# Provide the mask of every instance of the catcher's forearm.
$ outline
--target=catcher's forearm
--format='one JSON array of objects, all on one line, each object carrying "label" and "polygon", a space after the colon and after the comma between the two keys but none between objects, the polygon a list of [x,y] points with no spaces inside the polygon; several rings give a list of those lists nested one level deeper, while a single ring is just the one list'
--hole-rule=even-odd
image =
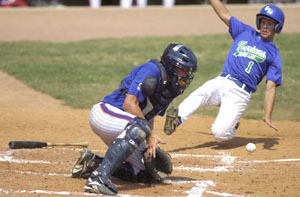
[{"label": "catcher's forearm", "polygon": [[139,102],[138,98],[134,95],[128,94],[125,99],[124,103],[123,104],[123,109],[127,112],[141,118],[145,118],[142,112],[140,107],[139,106]]}]

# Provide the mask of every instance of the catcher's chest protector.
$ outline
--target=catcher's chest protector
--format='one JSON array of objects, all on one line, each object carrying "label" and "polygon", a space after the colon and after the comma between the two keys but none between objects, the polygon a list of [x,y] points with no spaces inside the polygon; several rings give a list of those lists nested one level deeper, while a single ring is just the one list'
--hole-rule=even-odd
[{"label": "catcher's chest protector", "polygon": [[153,59],[151,61],[157,66],[159,71],[160,71],[159,76],[159,81],[158,81],[156,89],[153,95],[148,97],[145,101],[140,104],[141,109],[143,112],[146,120],[151,120],[169,105],[177,95],[176,94],[173,90],[172,88],[167,81],[166,71],[164,67],[160,61]]}]

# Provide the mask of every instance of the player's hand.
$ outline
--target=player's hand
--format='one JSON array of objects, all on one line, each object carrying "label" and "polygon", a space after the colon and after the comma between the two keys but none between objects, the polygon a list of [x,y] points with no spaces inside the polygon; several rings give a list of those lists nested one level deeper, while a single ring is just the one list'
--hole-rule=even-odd
[{"label": "player's hand", "polygon": [[262,120],[268,125],[268,126],[272,128],[276,131],[278,131],[278,129],[271,121],[271,119],[265,117],[264,116]]},{"label": "player's hand", "polygon": [[147,143],[147,149],[148,161],[146,162],[150,162],[153,156],[154,159],[156,156],[156,147],[159,147],[161,143],[162,144],[166,144],[166,142],[162,140],[159,136],[155,135],[152,135],[148,138]]}]

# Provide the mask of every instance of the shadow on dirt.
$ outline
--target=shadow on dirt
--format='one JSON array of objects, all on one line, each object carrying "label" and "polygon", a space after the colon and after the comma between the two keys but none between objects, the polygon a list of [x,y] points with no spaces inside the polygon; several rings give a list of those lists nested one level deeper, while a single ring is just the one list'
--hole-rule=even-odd
[{"label": "shadow on dirt", "polygon": [[224,149],[222,150],[230,149],[234,149],[240,147],[245,146],[250,142],[254,143],[255,144],[263,144],[263,149],[273,150],[277,150],[274,147],[274,145],[279,144],[278,140],[280,139],[278,138],[250,138],[238,137],[234,137],[233,139],[226,141],[222,141],[220,142],[216,141],[212,141],[201,144],[195,146],[180,148],[168,151],[169,152],[178,152],[192,149],[205,148],[209,148],[219,150]]}]

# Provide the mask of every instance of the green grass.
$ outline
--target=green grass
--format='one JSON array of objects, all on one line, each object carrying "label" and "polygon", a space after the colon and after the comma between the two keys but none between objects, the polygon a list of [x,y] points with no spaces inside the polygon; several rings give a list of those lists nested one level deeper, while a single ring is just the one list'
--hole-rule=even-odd
[{"label": "green grass", "polygon": [[[67,43],[29,42],[0,42],[0,69],[10,74],[23,81],[30,86],[39,91],[50,95],[57,99],[63,100],[65,104],[75,108],[84,108],[88,109],[92,105],[98,102],[106,95],[110,93],[117,88],[121,79],[125,77],[133,68],[153,58],[159,59],[164,49],[170,42],[183,43],[193,50],[198,58],[198,62],[199,68],[194,80],[190,86],[183,95],[175,99],[174,103],[178,104],[195,89],[206,81],[215,77],[222,71],[222,67],[232,42],[232,40],[229,35],[215,35],[211,36],[167,37],[132,38],[95,40]],[[299,53],[298,49],[300,41],[300,34],[283,34],[276,37],[275,43],[281,52],[283,63],[283,86],[278,88],[276,104],[273,114],[273,119],[282,120],[291,120],[300,121],[300,64],[298,60]],[[249,108],[243,117],[258,119],[263,116],[263,102],[265,83],[263,82],[258,86],[258,91],[254,93]],[[219,109],[215,107],[203,107],[195,113],[203,115],[216,115]]]}]

